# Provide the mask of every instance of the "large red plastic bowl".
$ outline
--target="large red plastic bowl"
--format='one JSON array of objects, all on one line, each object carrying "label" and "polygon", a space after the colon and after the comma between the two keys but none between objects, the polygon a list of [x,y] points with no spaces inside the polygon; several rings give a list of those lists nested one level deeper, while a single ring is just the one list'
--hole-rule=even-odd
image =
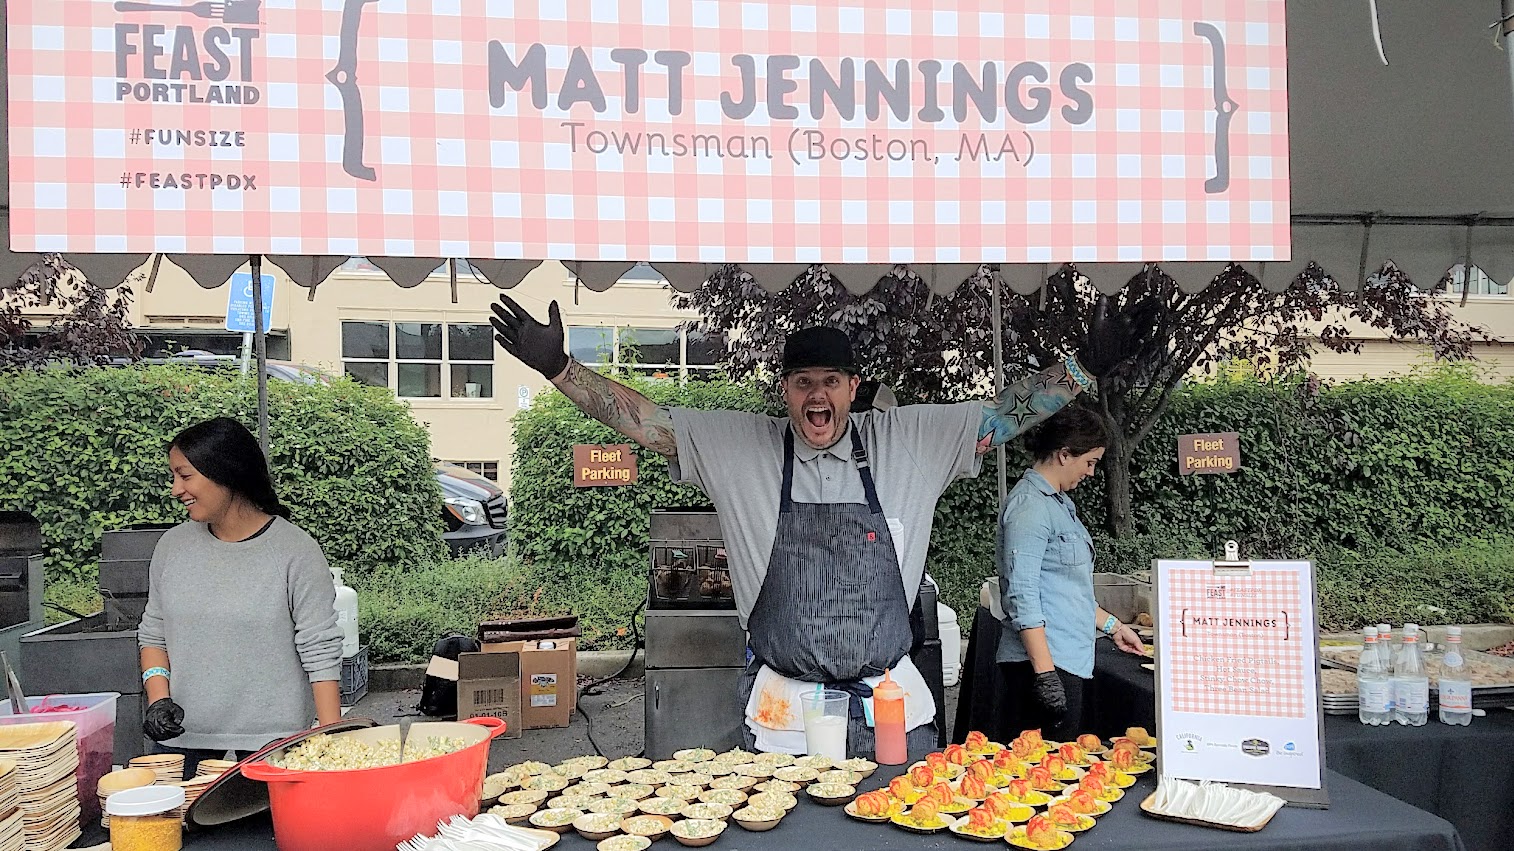
[{"label": "large red plastic bowl", "polygon": [[[456,815],[477,816],[491,740],[505,732],[505,721],[494,718],[475,718],[461,723],[443,722],[416,723],[409,728],[410,742],[432,737],[465,738],[471,744],[453,753],[409,763],[352,771],[295,771],[272,766],[266,759],[283,755],[283,747],[241,768],[246,777],[267,783],[277,847],[282,851],[393,851],[397,844],[418,834],[433,835],[439,822]],[[336,734],[341,738],[352,738],[372,743],[401,736],[399,727],[394,725]]]}]

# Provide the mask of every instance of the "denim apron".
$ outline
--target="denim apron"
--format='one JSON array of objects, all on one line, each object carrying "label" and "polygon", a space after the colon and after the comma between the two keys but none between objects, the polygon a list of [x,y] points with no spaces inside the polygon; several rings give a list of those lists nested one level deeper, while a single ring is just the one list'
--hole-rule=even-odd
[{"label": "denim apron", "polygon": [[[823,684],[852,694],[848,740],[848,756],[873,757],[875,740],[863,714],[861,699],[872,694],[861,678],[881,675],[910,652],[913,641],[908,608],[895,547],[878,495],[866,452],[854,424],[849,428],[853,454],[865,492],[866,503],[815,504],[794,502],[792,490],[795,457],[793,427],[784,432],[784,459],[778,527],[764,582],[748,620],[749,644],[753,657],[740,683],[741,706],[746,706],[761,664],[787,678]],[[935,744],[934,726],[926,724],[910,742],[912,751],[916,738]],[[750,747],[753,734],[743,726]]]}]

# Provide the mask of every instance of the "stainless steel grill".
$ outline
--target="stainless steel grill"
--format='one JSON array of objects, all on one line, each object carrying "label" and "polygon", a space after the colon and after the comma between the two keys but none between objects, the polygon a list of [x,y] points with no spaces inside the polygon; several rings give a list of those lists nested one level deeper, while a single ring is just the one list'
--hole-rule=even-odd
[{"label": "stainless steel grill", "polygon": [[734,609],[734,604],[729,569],[718,518],[715,511],[708,509],[653,510],[649,526],[650,553],[648,609]]},{"label": "stainless steel grill", "polygon": [[40,525],[31,514],[23,512],[0,512],[0,645],[13,665],[20,665],[19,637],[42,626],[43,550]]}]

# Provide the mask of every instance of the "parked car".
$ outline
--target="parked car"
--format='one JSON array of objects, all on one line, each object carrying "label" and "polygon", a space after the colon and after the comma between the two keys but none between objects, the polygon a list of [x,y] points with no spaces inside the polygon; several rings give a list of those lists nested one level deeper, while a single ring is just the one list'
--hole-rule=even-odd
[{"label": "parked car", "polygon": [[[495,483],[463,467],[433,458],[433,475],[443,495],[441,511],[444,527],[443,537],[453,555],[480,550],[492,557],[502,557],[506,547],[508,510],[505,494]],[[307,384],[328,383],[334,379],[329,373],[309,365],[267,360],[265,367],[269,379]],[[196,366],[212,369],[235,369],[239,365],[237,357],[190,350],[170,357],[146,359],[150,363],[167,363]]]},{"label": "parked car", "polygon": [[453,555],[480,549],[493,558],[503,556],[506,545],[508,510],[505,494],[495,483],[461,466],[438,460],[433,463],[436,479],[443,493],[445,531],[443,535]]}]

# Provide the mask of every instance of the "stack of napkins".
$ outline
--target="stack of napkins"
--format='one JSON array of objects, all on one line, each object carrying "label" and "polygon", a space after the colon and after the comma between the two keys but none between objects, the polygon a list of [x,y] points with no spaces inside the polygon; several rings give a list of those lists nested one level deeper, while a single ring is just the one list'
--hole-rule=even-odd
[{"label": "stack of napkins", "polygon": [[1207,781],[1196,784],[1185,780],[1163,777],[1158,788],[1144,808],[1161,815],[1190,819],[1237,828],[1260,828],[1285,804],[1284,800],[1271,794],[1230,787],[1223,784]]}]

